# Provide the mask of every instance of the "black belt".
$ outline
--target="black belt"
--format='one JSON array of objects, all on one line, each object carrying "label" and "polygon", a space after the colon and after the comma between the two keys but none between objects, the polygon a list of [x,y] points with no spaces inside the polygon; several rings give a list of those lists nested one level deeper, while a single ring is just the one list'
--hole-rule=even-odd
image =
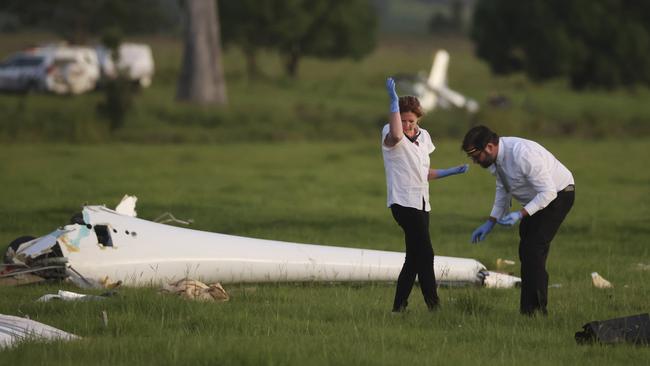
[{"label": "black belt", "polygon": [[563,189],[558,192],[558,193],[563,192],[574,192],[575,190],[575,186],[574,184],[570,184]]}]

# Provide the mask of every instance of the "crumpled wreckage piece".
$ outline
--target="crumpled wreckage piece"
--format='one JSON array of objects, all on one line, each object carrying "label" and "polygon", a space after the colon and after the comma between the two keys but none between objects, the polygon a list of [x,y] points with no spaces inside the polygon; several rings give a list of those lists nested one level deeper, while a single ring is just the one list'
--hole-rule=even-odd
[{"label": "crumpled wreckage piece", "polygon": [[501,273],[492,271],[488,271],[483,283],[486,288],[511,288],[520,287],[521,283],[521,279],[517,277],[506,274]]},{"label": "crumpled wreckage piece", "polygon": [[81,339],[78,336],[50,326],[33,320],[9,315],[0,314],[0,348],[11,347],[20,342],[34,340],[52,341],[59,340],[68,340]]},{"label": "crumpled wreckage piece", "polygon": [[196,280],[188,279],[183,279],[174,283],[167,284],[163,284],[160,293],[166,293],[175,294],[185,299],[222,302],[228,301],[230,297],[220,283],[215,283],[208,285]]},{"label": "crumpled wreckage piece", "polygon": [[603,289],[608,288],[612,288],[613,286],[611,283],[596,272],[592,272],[591,275],[592,279],[592,283],[594,287]]}]

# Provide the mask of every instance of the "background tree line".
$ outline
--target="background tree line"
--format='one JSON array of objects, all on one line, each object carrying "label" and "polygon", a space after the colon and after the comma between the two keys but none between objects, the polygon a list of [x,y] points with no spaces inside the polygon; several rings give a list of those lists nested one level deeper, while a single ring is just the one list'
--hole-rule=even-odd
[{"label": "background tree line", "polygon": [[650,2],[641,0],[479,0],[476,6],[471,35],[475,43],[477,55],[489,64],[493,72],[501,75],[522,71],[533,80],[540,81],[561,77],[567,78],[574,89],[630,87],[636,85],[650,85]]},{"label": "background tree line", "polygon": [[[284,59],[286,73],[293,77],[297,76],[300,61],[304,56],[334,59],[348,57],[358,59],[373,51],[376,40],[376,13],[370,2],[366,0],[240,0],[236,1],[219,1],[214,13],[220,29],[224,46],[239,46],[245,54],[250,74],[255,77],[261,72],[256,58],[260,49],[278,52]],[[41,0],[26,1],[6,0],[0,6],[0,13],[4,14],[4,19],[12,19],[12,27],[44,29],[55,33],[71,43],[85,43],[92,39],[114,34],[173,33],[179,34],[183,23],[187,23],[184,8],[190,0],[107,0],[89,1],[59,0],[55,1]]]},{"label": "background tree line", "polygon": [[[476,54],[490,65],[492,71],[498,74],[523,72],[535,82],[556,78],[567,78],[574,89],[627,87],[650,84],[650,2],[643,0],[508,0],[419,0],[432,8],[430,30],[435,32],[462,31],[462,15],[467,7],[474,8],[471,24],[471,37],[475,44]],[[248,72],[253,76],[261,74],[257,54],[262,50],[273,51],[282,56],[286,73],[294,77],[298,75],[299,61],[305,57],[332,58],[351,57],[357,59],[369,54],[376,44],[378,15],[385,14],[387,7],[402,5],[388,0],[240,0],[218,2],[220,28],[223,45],[240,47],[245,55]],[[55,32],[73,43],[80,43],[107,33],[129,34],[163,32],[180,34],[182,26],[182,8],[188,0],[104,0],[79,2],[71,0],[5,0],[0,5],[0,28],[17,28],[34,27]],[[440,11],[441,6],[449,8],[447,15]]]}]

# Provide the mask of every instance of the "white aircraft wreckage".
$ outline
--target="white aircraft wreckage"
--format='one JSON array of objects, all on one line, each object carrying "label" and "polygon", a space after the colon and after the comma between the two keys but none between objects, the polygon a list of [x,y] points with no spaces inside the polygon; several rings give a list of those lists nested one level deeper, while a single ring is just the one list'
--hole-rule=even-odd
[{"label": "white aircraft wreckage", "polygon": [[[126,196],[115,210],[99,205],[84,206],[82,212],[71,219],[71,223],[38,238],[22,237],[13,242],[7,250],[4,267],[0,277],[28,274],[47,278],[68,278],[79,285],[97,286],[120,281],[126,286],[149,286],[192,277],[201,281],[225,283],[321,281],[325,282],[366,281],[396,281],[404,261],[404,253],[385,251],[305,244],[250,238],[195,230],[163,224],[138,218],[135,211],[135,196]],[[438,283],[445,285],[476,285],[490,287],[513,287],[520,282],[519,278],[486,270],[484,265],[473,259],[436,256],[434,267]]]},{"label": "white aircraft wreckage", "polygon": [[447,72],[450,56],[446,50],[439,50],[435,53],[431,69],[428,76],[422,73],[415,75],[396,75],[395,78],[398,89],[408,94],[416,96],[419,100],[425,112],[430,111],[437,107],[445,109],[452,107],[463,108],[472,113],[478,112],[479,108],[479,104],[474,100],[466,97],[458,92],[451,89],[447,86]]}]

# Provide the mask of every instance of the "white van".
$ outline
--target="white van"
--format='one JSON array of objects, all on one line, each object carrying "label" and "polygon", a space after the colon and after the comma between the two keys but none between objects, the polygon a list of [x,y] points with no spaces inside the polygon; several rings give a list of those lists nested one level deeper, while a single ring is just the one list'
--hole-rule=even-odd
[{"label": "white van", "polygon": [[103,46],[97,46],[96,50],[101,70],[104,77],[111,78],[117,77],[118,69],[125,74],[128,79],[134,81],[141,87],[149,87],[151,84],[155,67],[151,49],[149,45],[133,43],[122,43],[119,47],[119,54],[116,68],[113,59],[111,59],[109,50]]},{"label": "white van", "polygon": [[45,83],[47,90],[59,94],[78,94],[94,90],[100,77],[100,70],[97,56],[93,49],[88,47],[74,46],[47,46],[38,48],[34,51],[38,54],[42,54],[51,57],[51,67],[53,72],[48,73]]}]

